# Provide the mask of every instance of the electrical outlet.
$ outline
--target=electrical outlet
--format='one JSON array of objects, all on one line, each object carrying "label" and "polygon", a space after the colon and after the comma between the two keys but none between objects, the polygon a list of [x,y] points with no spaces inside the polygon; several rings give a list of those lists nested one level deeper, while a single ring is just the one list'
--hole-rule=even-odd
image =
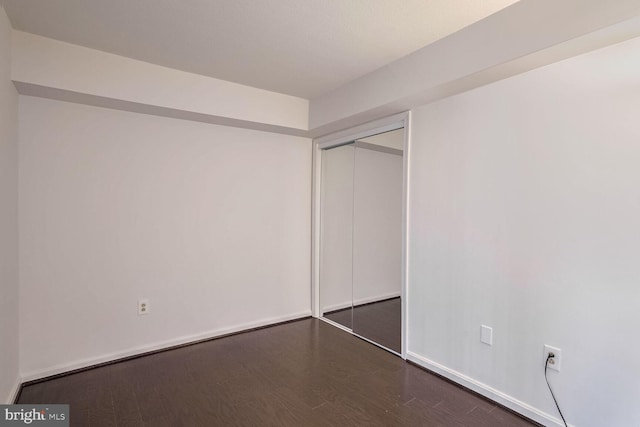
[{"label": "electrical outlet", "polygon": [[554,356],[548,360],[548,368],[560,372],[562,359],[561,354],[561,349],[552,346],[546,345],[544,347],[544,361],[546,362],[549,355],[551,352]]},{"label": "electrical outlet", "polygon": [[150,311],[150,307],[149,300],[147,299],[139,299],[138,302],[138,315],[145,315],[149,313]]}]

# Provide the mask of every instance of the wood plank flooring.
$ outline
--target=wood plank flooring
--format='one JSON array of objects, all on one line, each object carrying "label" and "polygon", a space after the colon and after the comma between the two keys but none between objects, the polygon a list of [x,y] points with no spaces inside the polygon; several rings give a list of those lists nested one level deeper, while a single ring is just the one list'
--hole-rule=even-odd
[{"label": "wood plank flooring", "polygon": [[527,426],[533,424],[482,398],[406,362],[394,355],[316,319],[307,319],[201,343],[101,367],[24,387],[18,403],[70,403],[72,426],[383,426]]}]

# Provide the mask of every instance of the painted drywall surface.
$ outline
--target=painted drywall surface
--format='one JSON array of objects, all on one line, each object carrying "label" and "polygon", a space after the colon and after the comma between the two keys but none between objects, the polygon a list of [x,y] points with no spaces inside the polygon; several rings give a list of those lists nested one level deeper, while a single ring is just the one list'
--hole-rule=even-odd
[{"label": "painted drywall surface", "polygon": [[38,96],[49,96],[47,89],[61,90],[69,93],[83,94],[200,114],[302,130],[308,130],[308,100],[155,65],[144,62],[19,31],[13,31],[13,54],[12,77],[14,81],[41,88],[42,93],[33,93]]},{"label": "painted drywall surface", "polygon": [[[640,7],[637,0],[568,0],[561,2],[550,0],[521,0],[514,4],[447,37],[441,39],[387,65],[311,100],[309,125],[315,135],[323,135],[403,111],[548,64],[588,51],[640,35]],[[616,28],[616,24],[631,21],[623,28]]]},{"label": "painted drywall surface", "polygon": [[12,399],[18,380],[19,367],[18,358],[19,349],[18,340],[18,176],[18,95],[10,80],[11,46],[11,26],[3,8],[0,5],[0,402],[7,403]]},{"label": "painted drywall surface", "polygon": [[[20,186],[21,370],[26,378],[119,355],[186,337],[207,336],[210,332],[232,330],[237,326],[310,314],[310,211],[311,143],[309,139],[144,115],[37,98],[20,96]],[[137,298],[150,298],[150,315],[137,316]]]},{"label": "painted drywall surface", "polygon": [[321,245],[320,258],[320,299],[322,312],[327,312],[348,307],[352,304],[353,256],[353,243],[354,171],[355,146],[351,145],[345,145],[320,152],[322,157],[320,240]]},{"label": "painted drywall surface", "polygon": [[495,12],[518,0],[462,0],[454,3],[449,0],[404,0],[401,8],[393,1],[365,2],[343,2],[280,0],[276,2],[254,1],[212,1],[176,2],[169,0],[137,0],[135,4],[127,1],[83,1],[77,5],[48,2],[31,3],[20,0],[3,0],[15,27],[21,30],[157,64],[307,98],[326,92],[345,82],[362,75]]},{"label": "painted drywall surface", "polygon": [[[373,297],[392,297],[401,295],[402,220],[403,156],[356,147],[355,156],[353,227],[353,297],[356,302],[369,300]],[[403,129],[398,132],[402,138]]]},{"label": "painted drywall surface", "polygon": [[[550,373],[550,380],[569,423],[581,426],[640,426],[640,342],[638,337],[640,289],[640,189],[640,127],[637,114],[640,110],[640,39],[634,39],[422,107],[413,112],[410,170],[409,351],[460,373],[545,412],[559,418],[544,381],[542,353],[544,343],[562,348],[562,373]],[[480,343],[480,324],[494,327],[493,347]]]}]

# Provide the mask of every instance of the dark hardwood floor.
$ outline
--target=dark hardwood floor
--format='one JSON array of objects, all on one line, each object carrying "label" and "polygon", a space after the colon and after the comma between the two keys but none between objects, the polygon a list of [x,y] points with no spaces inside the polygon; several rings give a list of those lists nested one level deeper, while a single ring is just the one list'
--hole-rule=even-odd
[{"label": "dark hardwood floor", "polygon": [[398,353],[401,353],[401,299],[398,297],[377,302],[360,305],[349,308],[326,313],[324,317],[349,328],[355,333],[371,340],[385,347]]},{"label": "dark hardwood floor", "polygon": [[96,368],[24,387],[18,403],[70,403],[71,426],[376,426],[527,426],[531,423],[476,395],[406,362],[394,355],[317,319],[308,319],[231,336]]}]

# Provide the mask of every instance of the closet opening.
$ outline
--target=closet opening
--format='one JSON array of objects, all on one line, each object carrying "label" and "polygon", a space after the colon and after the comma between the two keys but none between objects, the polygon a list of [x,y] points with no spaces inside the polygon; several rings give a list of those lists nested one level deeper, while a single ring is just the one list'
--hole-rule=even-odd
[{"label": "closet opening", "polygon": [[314,281],[313,286],[314,316],[405,358],[406,336],[406,212],[407,132],[408,114],[387,119],[387,124],[380,121],[336,135],[331,135],[314,141]]}]

